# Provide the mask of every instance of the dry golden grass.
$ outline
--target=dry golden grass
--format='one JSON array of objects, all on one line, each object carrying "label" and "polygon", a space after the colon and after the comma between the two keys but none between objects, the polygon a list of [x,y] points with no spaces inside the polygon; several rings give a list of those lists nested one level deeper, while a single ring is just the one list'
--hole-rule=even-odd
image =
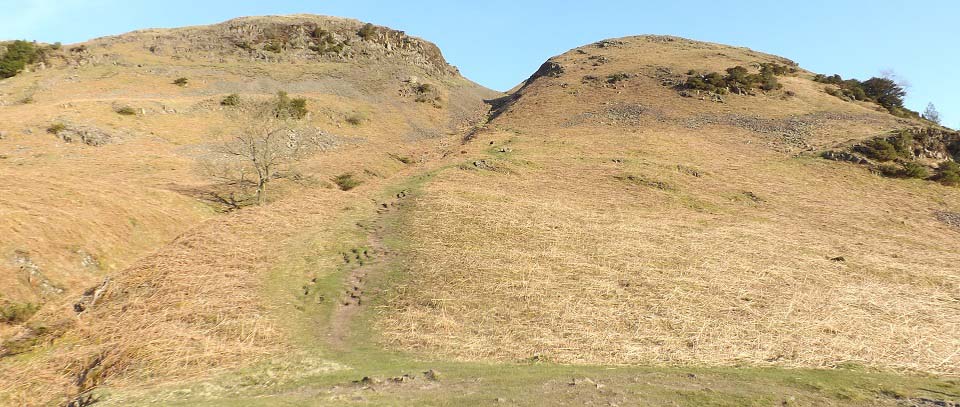
[{"label": "dry golden grass", "polygon": [[[47,298],[41,311],[22,327],[2,326],[0,342],[28,329],[42,333],[36,350],[0,360],[0,404],[35,405],[62,402],[87,388],[105,383],[122,388],[179,380],[254,363],[262,356],[279,354],[288,349],[287,334],[277,327],[275,309],[291,305],[265,295],[264,286],[272,268],[287,262],[291,245],[308,232],[336,245],[328,230],[344,211],[374,211],[370,197],[394,174],[416,168],[392,158],[391,153],[418,161],[439,155],[437,136],[454,131],[483,107],[481,98],[493,93],[456,75],[438,76],[405,62],[408,56],[386,57],[374,66],[357,62],[323,62],[196,59],[151,55],[140,34],[88,43],[91,55],[109,55],[77,69],[62,67],[24,74],[0,83],[0,101],[7,102],[31,95],[34,104],[0,104],[0,129],[11,136],[0,141],[0,174],[10,181],[0,187],[0,281],[0,295],[22,301],[40,302],[37,293],[18,280],[19,270],[6,259],[14,250],[27,249],[49,279],[67,289],[61,297]],[[219,100],[231,93],[239,93],[243,101],[266,100],[284,88],[296,97],[307,97],[311,116],[301,124],[320,129],[340,140],[337,148],[299,163],[293,168],[303,179],[273,181],[272,204],[222,216],[182,191],[205,188],[216,181],[199,170],[198,160],[237,126]],[[122,133],[116,143],[95,147],[64,143],[44,129],[56,122],[76,123]],[[436,85],[445,101],[440,108],[414,101],[397,92],[411,75]],[[111,279],[95,305],[79,315],[72,308],[84,290],[100,283],[107,275]],[[353,172],[364,183],[355,191],[343,192],[331,187],[328,180],[344,172]],[[78,266],[77,248],[99,256],[104,270],[90,271]],[[125,117],[114,112],[118,106],[131,106],[138,114]],[[350,125],[346,119],[359,111],[366,117],[360,125]],[[179,87],[170,82],[180,76],[189,78],[189,86]],[[197,32],[186,29],[175,32],[191,38]],[[172,39],[168,49],[184,46]]]},{"label": "dry golden grass", "polygon": [[[649,72],[661,64],[683,72],[691,68],[719,70],[760,57],[741,50],[722,48],[725,58],[703,59],[702,53],[716,54],[716,46],[678,47],[634,37],[624,49],[585,48],[590,54],[603,53],[613,61],[597,69],[585,64],[588,56],[572,53],[556,58],[567,70],[560,78],[541,78],[491,127],[505,129],[481,135],[475,143],[511,149],[491,162],[510,171],[450,171],[442,174],[425,189],[408,221],[412,261],[396,297],[385,308],[379,325],[394,346],[473,360],[519,360],[538,356],[551,361],[598,364],[742,364],[827,367],[846,363],[956,374],[960,352],[959,232],[935,220],[934,211],[960,209],[960,191],[928,182],[883,179],[860,167],[789,154],[806,151],[783,142],[776,134],[752,132],[734,125],[711,124],[690,128],[688,118],[742,113],[772,119],[828,111],[847,115],[818,123],[805,139],[815,150],[896,127],[897,120],[817,92],[818,85],[798,77],[783,81],[798,97],[781,101],[777,95],[727,96],[725,105],[685,98],[641,75],[619,89],[593,88],[578,83],[582,73]],[[622,104],[638,104],[650,108],[636,124],[601,123],[605,117],[565,126],[572,117]]]}]

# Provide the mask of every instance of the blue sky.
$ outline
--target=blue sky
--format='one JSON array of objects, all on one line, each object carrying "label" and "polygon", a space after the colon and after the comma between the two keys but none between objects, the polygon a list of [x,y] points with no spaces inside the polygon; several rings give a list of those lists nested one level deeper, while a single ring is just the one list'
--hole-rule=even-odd
[{"label": "blue sky", "polygon": [[640,34],[664,34],[747,47],[791,58],[812,71],[865,79],[891,69],[910,83],[907,106],[921,112],[928,102],[934,102],[948,126],[960,129],[960,76],[955,72],[960,63],[960,2],[944,0],[924,1],[874,0],[870,1],[810,0],[799,2],[759,1],[639,1],[493,0],[462,2],[451,0],[364,1],[356,0],[309,1],[181,0],[0,0],[0,38],[18,38],[68,43],[145,28],[208,24],[246,15],[310,13],[351,17],[402,30],[438,44],[451,64],[457,65],[464,75],[488,87],[500,90],[509,89],[532,73],[545,59],[574,47],[606,38]]}]

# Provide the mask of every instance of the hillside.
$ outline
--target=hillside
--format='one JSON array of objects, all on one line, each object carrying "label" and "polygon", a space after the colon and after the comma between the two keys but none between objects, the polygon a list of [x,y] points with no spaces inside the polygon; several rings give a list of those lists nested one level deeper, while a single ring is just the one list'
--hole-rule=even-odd
[{"label": "hillside", "polygon": [[[415,231],[408,290],[389,308],[404,310],[381,324],[391,339],[405,348],[446,353],[468,359],[492,358],[514,360],[535,355],[557,362],[623,364],[649,363],[770,364],[827,368],[847,361],[876,366],[956,373],[958,317],[957,294],[958,230],[937,214],[957,212],[960,189],[924,181],[881,178],[862,167],[823,160],[818,153],[848,142],[919,124],[827,95],[806,71],[780,79],[784,89],[752,95],[725,95],[722,103],[683,96],[670,86],[690,70],[715,71],[761,63],[785,63],[782,59],[745,50],[673,38],[652,36],[618,39],[580,48],[550,60],[551,73],[533,76],[472,143],[489,146],[490,156],[474,171],[446,172],[427,187],[407,225]],[[619,76],[625,79],[597,84],[593,79]],[[458,299],[437,307],[427,299]]]},{"label": "hillside", "polygon": [[[897,117],[871,101],[846,100],[790,60],[745,49],[658,35],[603,40],[554,57],[505,96],[462,78],[433,44],[384,27],[329,16],[245,17],[210,26],[135,32],[52,49],[40,63],[0,84],[0,175],[5,179],[0,200],[0,306],[30,310],[0,324],[0,405],[278,405],[479,405],[640,405],[948,405],[959,401],[960,300],[960,191],[941,177],[960,147],[957,133],[909,116]],[[224,164],[222,155],[234,136],[248,130],[257,108],[285,103],[280,90],[307,107],[286,132],[291,140],[312,139],[317,149],[272,174],[264,205],[256,205],[249,180],[228,179],[244,163]],[[741,65],[748,85],[715,92],[689,86],[694,80]],[[902,173],[921,166],[928,176],[909,178]],[[876,154],[887,138],[894,158]]]}]

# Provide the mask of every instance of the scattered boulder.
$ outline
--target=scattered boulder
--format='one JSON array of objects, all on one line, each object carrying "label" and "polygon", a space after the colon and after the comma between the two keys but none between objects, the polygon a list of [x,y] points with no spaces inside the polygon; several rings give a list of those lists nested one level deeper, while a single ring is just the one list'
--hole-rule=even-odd
[{"label": "scattered boulder", "polygon": [[85,291],[79,301],[75,303],[73,307],[75,312],[79,314],[94,306],[96,303],[106,291],[110,282],[110,278],[106,278],[102,283],[95,287],[90,288]]},{"label": "scattered boulder", "polygon": [[838,151],[826,151],[821,153],[821,157],[825,159],[836,161],[851,162],[857,164],[868,164],[869,162],[867,159],[859,155],[850,152]]},{"label": "scattered boulder", "polygon": [[483,170],[494,171],[498,168],[496,166],[486,160],[481,159],[473,162],[473,166],[478,169]]},{"label": "scattered boulder", "polygon": [[62,294],[65,290],[58,286],[48,279],[42,272],[40,267],[30,258],[29,253],[25,251],[18,250],[14,252],[13,262],[19,269],[21,274],[21,278],[42,297],[47,298]]},{"label": "scattered boulder", "polygon": [[48,131],[67,143],[72,143],[77,142],[96,147],[105,145],[111,143],[118,137],[114,134],[92,126],[87,126],[71,124],[59,124],[51,127]]},{"label": "scattered boulder", "polygon": [[935,217],[941,222],[956,229],[960,229],[960,213],[954,212],[943,211],[935,212]]}]

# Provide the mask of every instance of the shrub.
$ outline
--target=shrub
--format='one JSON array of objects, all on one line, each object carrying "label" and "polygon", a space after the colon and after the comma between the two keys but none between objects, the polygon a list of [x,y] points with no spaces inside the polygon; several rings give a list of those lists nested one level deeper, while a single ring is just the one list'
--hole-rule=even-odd
[{"label": "shrub", "polygon": [[827,88],[827,93],[833,96],[851,100],[865,101],[869,100],[864,90],[863,85],[859,80],[853,79],[845,80],[839,75],[826,76],[821,74],[816,74],[813,81],[834,85],[840,89]]},{"label": "shrub", "polygon": [[180,77],[173,81],[173,84],[183,87],[187,85],[189,81],[188,78],[182,77]]},{"label": "shrub", "polygon": [[276,53],[280,53],[282,50],[282,46],[278,43],[274,42],[270,42],[264,46],[264,50]]},{"label": "shrub", "polygon": [[797,72],[797,68],[794,66],[790,66],[782,65],[775,63],[761,63],[760,66],[761,74],[768,74],[778,76],[793,74]]},{"label": "shrub", "polygon": [[305,117],[309,112],[306,105],[308,101],[304,98],[290,98],[286,91],[278,91],[277,95],[277,99],[275,107],[275,116],[279,118],[286,118],[301,119]]},{"label": "shrub", "polygon": [[367,40],[376,34],[378,30],[377,27],[370,23],[366,23],[358,32],[358,34],[362,39]]},{"label": "shrub", "polygon": [[748,69],[742,66],[737,66],[726,69],[726,75],[715,72],[702,75],[693,70],[687,71],[690,76],[684,84],[683,88],[701,90],[723,94],[729,91],[744,93],[751,89],[757,88],[767,91],[781,89],[782,85],[776,80],[776,75],[796,72],[796,68],[790,68],[777,64],[761,64],[761,72],[757,74],[750,74]]},{"label": "shrub", "polygon": [[48,127],[46,131],[51,134],[58,135],[58,134],[66,129],[66,126],[62,123],[55,123]]},{"label": "shrub", "polygon": [[607,83],[611,84],[615,84],[619,82],[624,81],[630,78],[631,77],[629,74],[625,73],[618,73],[610,75],[607,78]]},{"label": "shrub", "polygon": [[888,177],[899,177],[902,171],[901,167],[895,164],[889,163],[885,163],[877,166],[877,171],[882,175]]},{"label": "shrub", "polygon": [[238,106],[240,103],[240,98],[238,94],[234,93],[227,96],[225,98],[221,100],[220,104],[223,106]]},{"label": "shrub", "polygon": [[16,40],[6,46],[6,51],[0,59],[0,79],[12,77],[16,75],[28,65],[36,62],[40,56],[40,52],[34,43],[21,40]]},{"label": "shrub", "polygon": [[129,116],[132,115],[136,115],[136,110],[133,108],[129,106],[124,106],[116,109],[115,112],[121,115],[125,115]]},{"label": "shrub", "polygon": [[352,125],[357,126],[361,125],[366,119],[365,115],[360,112],[354,112],[346,118],[347,123]]},{"label": "shrub", "polygon": [[945,161],[939,164],[936,179],[944,185],[960,186],[960,164],[953,161]]},{"label": "shrub", "polygon": [[344,173],[333,178],[333,182],[338,186],[338,188],[344,191],[348,191],[360,185],[362,182],[356,179],[352,173]]},{"label": "shrub", "polygon": [[925,166],[912,162],[907,162],[903,164],[904,169],[902,175],[905,177],[909,178],[926,179],[930,177],[929,170]]},{"label": "shrub", "polygon": [[858,148],[857,150],[872,159],[880,161],[892,161],[899,157],[899,153],[894,145],[885,139],[879,138],[868,141]]},{"label": "shrub", "polygon": [[37,305],[30,303],[8,303],[0,305],[0,322],[11,324],[15,324],[23,322],[30,318],[38,309]]}]

